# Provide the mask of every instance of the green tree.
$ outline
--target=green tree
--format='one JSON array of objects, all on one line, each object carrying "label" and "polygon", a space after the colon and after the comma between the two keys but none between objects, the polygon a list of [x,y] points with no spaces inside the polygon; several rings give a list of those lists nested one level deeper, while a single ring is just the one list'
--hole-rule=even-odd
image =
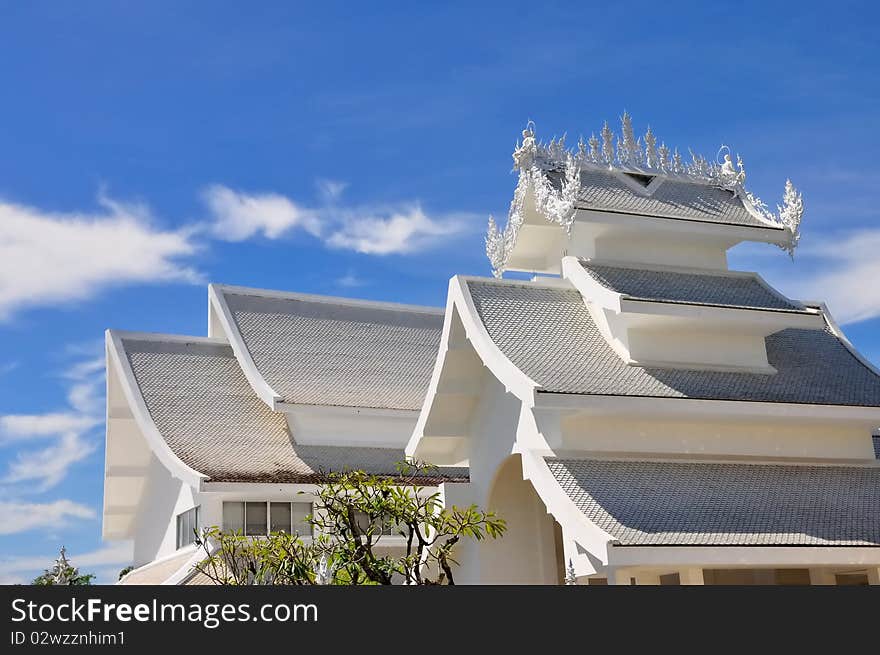
[{"label": "green tree", "polygon": [[[199,541],[207,556],[196,568],[214,583],[229,585],[256,584],[335,584],[344,585],[359,584],[388,585],[397,583],[421,585],[454,584],[455,546],[465,539],[480,540],[502,536],[506,528],[504,520],[475,506],[465,508],[443,507],[438,492],[431,492],[422,483],[435,469],[423,463],[399,463],[397,476],[378,476],[359,471],[328,474],[328,480],[317,489],[314,513],[309,519],[317,536],[308,544],[296,535],[277,533],[258,539],[222,532],[216,527],[208,530]],[[404,548],[388,549],[388,537],[397,535],[403,538]]]}]

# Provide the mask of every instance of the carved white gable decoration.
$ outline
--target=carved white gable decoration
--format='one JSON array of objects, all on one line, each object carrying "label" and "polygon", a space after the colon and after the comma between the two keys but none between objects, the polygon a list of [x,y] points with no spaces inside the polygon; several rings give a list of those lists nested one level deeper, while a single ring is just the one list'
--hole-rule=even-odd
[{"label": "carved white gable decoration", "polygon": [[[588,141],[579,140],[576,149],[567,149],[564,136],[546,143],[537,141],[533,122],[522,134],[522,142],[517,142],[513,155],[514,167],[519,173],[519,179],[509,211],[507,223],[502,231],[490,215],[486,240],[486,252],[496,277],[500,277],[506,266],[525,218],[524,209],[527,193],[531,189],[538,212],[551,222],[560,225],[570,234],[581,189],[581,170],[598,169],[676,179],[728,189],[740,198],[749,211],[770,223],[784,227],[790,235],[786,244],[780,246],[792,256],[799,240],[799,228],[804,209],[802,196],[787,179],[782,204],[773,213],[762,200],[744,188],[746,173],[740,156],[734,164],[727,146],[720,147],[719,154],[727,150],[722,162],[712,162],[690,151],[691,162],[685,163],[677,148],[672,151],[662,141],[658,147],[656,138],[649,127],[643,139],[635,137],[630,116],[625,111],[621,121],[621,135],[615,135],[606,122],[598,139],[594,133]],[[555,187],[548,178],[547,172],[562,173],[562,184]]]}]

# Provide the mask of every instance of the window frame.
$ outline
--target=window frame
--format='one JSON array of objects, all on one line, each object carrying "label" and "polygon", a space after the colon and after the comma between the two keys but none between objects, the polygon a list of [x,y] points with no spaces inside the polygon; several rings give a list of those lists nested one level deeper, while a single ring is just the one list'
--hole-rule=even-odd
[{"label": "window frame", "polygon": [[[176,549],[179,550],[196,542],[197,538],[197,533],[201,527],[201,516],[200,505],[196,505],[176,515]],[[194,515],[193,524],[193,529],[190,534],[186,535],[187,541],[183,542],[183,536],[181,526],[182,519],[191,513]]]},{"label": "window frame", "polygon": [[[274,500],[268,499],[266,500],[223,500],[221,507],[221,517],[224,515],[223,506],[229,503],[241,504],[242,508],[242,526],[240,530],[243,536],[254,537],[265,537],[272,533],[271,529],[272,525],[272,518],[271,514],[272,504],[286,504],[290,506],[290,522],[287,533],[292,535],[297,534],[301,537],[312,537],[314,532],[313,526],[309,526],[310,530],[306,533],[297,533],[293,526],[300,526],[303,522],[295,522],[295,516],[294,505],[307,505],[309,508],[306,515],[311,515],[314,511],[314,501],[302,501]],[[259,534],[247,534],[247,508],[248,504],[261,504],[265,505],[266,513],[266,518],[264,531]],[[221,531],[230,533],[225,524],[221,526]]]}]

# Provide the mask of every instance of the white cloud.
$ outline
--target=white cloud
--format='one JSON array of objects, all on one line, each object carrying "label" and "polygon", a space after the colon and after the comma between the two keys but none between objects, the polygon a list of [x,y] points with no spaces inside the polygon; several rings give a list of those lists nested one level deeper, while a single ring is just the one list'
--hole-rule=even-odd
[{"label": "white cloud", "polygon": [[48,437],[71,432],[78,433],[90,429],[100,422],[99,418],[74,412],[50,412],[42,414],[13,414],[0,416],[0,434],[5,441],[29,439],[36,437]]},{"label": "white cloud", "polygon": [[354,288],[364,286],[368,283],[353,272],[353,271],[349,271],[344,275],[336,280],[336,285],[347,288]]},{"label": "white cloud", "polygon": [[810,300],[824,300],[835,318],[841,323],[852,323],[880,316],[880,286],[876,283],[880,278],[880,230],[865,230],[834,239],[826,239],[822,245],[802,248],[796,253],[796,261],[801,258],[806,261],[798,262],[800,271],[783,283],[785,290],[795,297]]},{"label": "white cloud", "polygon": [[38,450],[19,452],[9,464],[8,471],[2,482],[9,484],[28,482],[36,483],[35,491],[44,491],[53,487],[63,480],[71,466],[89,456],[95,449],[94,443],[86,440],[77,432],[69,432],[61,435],[51,446]]},{"label": "white cloud", "polygon": [[301,207],[285,197],[274,193],[256,194],[248,194],[236,191],[220,185],[215,185],[203,191],[203,198],[212,213],[212,234],[219,239],[229,241],[242,241],[259,234],[271,239],[277,238],[295,227],[301,227],[308,233],[315,235],[320,234],[320,222],[315,212]]},{"label": "white cloud", "polygon": [[106,287],[123,283],[179,280],[194,281],[198,277],[193,270],[181,264],[180,260],[194,254],[195,248],[188,233],[181,231],[163,231],[152,226],[150,213],[144,206],[119,203],[102,195],[98,199],[102,210],[96,213],[53,213],[31,207],[0,201],[0,320],[9,318],[15,311],[25,307],[87,298]]},{"label": "white cloud", "polygon": [[344,191],[348,186],[347,182],[325,179],[320,179],[316,182],[321,197],[327,202],[331,203],[335,202],[340,198]]},{"label": "white cloud", "polygon": [[462,231],[464,223],[457,217],[448,217],[433,219],[428,217],[418,205],[398,210],[388,210],[371,214],[358,214],[350,213],[343,219],[343,224],[328,237],[327,244],[332,247],[353,250],[364,254],[385,255],[394,253],[401,254],[409,254],[429,247],[439,240]]},{"label": "white cloud", "polygon": [[40,528],[56,528],[70,519],[81,519],[92,520],[96,518],[96,512],[94,508],[65,499],[45,503],[27,503],[0,501],[0,535],[16,534]]},{"label": "white cloud", "polygon": [[52,439],[51,443],[39,449],[31,449],[17,452],[14,458],[7,458],[8,467],[6,473],[0,480],[7,485],[27,483],[29,491],[43,491],[56,485],[63,480],[72,465],[87,458],[96,448],[95,443],[87,437],[88,433],[103,421],[103,360],[91,351],[87,357],[72,364],[61,373],[61,377],[68,382],[67,399],[70,407],[63,411],[50,411],[40,414],[11,414],[0,416],[0,446],[43,439]]},{"label": "white cloud", "polygon": [[[74,550],[67,553],[71,563],[79,569],[80,573],[99,573],[98,583],[109,584],[116,581],[120,569],[132,562],[133,555],[131,542],[120,542],[81,554]],[[0,560],[0,584],[26,583],[50,567],[58,555],[58,551],[41,555],[12,556]]]},{"label": "white cloud", "polygon": [[272,239],[280,238],[293,229],[301,228],[310,234],[320,238],[331,248],[346,249],[373,255],[410,254],[429,248],[465,230],[469,221],[473,223],[474,216],[460,213],[428,216],[418,204],[377,206],[340,206],[336,204],[345,187],[345,183],[325,180],[318,183],[320,192],[328,204],[319,208],[307,208],[284,196],[276,194],[248,194],[217,185],[211,187],[203,194],[212,216],[211,232],[218,238],[230,241],[241,241],[259,234]]},{"label": "white cloud", "polygon": [[12,372],[19,367],[19,362],[15,361],[11,361],[1,364],[0,365],[0,376],[2,376]]}]

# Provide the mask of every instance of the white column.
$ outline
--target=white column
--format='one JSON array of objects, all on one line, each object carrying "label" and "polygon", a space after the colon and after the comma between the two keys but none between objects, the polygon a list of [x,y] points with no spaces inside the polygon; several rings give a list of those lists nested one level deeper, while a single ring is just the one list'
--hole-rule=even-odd
[{"label": "white column", "polygon": [[679,573],[681,585],[704,585],[704,577],[702,568],[694,567],[690,567],[686,568],[680,569]]},{"label": "white column", "polygon": [[831,570],[823,568],[811,568],[809,571],[811,585],[836,585],[836,580],[834,574]]},{"label": "white column", "polygon": [[651,585],[660,586],[660,577],[658,574],[648,573],[641,573],[636,576],[636,581],[638,585]]},{"label": "white column", "polygon": [[608,581],[609,585],[622,585],[626,586],[631,584],[630,579],[631,581],[632,574],[631,570],[625,569],[610,569],[608,573]]}]

